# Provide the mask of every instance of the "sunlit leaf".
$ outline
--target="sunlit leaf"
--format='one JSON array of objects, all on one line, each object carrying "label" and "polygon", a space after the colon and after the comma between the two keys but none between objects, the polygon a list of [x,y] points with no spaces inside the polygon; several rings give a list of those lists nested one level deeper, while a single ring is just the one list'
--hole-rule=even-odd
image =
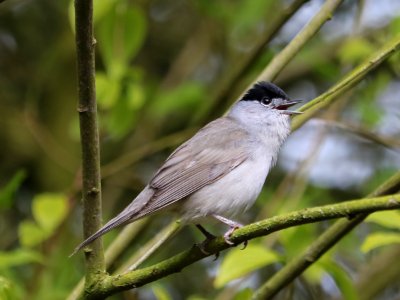
[{"label": "sunlit leaf", "polygon": [[378,247],[384,246],[397,243],[396,244],[400,243],[400,233],[395,233],[377,232],[379,233],[374,233],[367,236],[365,240],[361,246],[361,250],[366,253]]},{"label": "sunlit leaf", "polygon": [[199,103],[203,96],[204,91],[202,86],[197,83],[188,82],[172,90],[161,93],[157,98],[155,102],[152,110],[154,114],[161,116],[165,116],[172,112],[181,111],[188,108],[192,108],[194,104]]},{"label": "sunlit leaf", "polygon": [[301,249],[305,249],[314,239],[315,226],[309,225],[303,225],[305,226],[300,226],[289,228],[280,232],[279,233],[279,238],[281,242],[285,249],[286,257],[291,258],[296,257]]},{"label": "sunlit leaf", "polygon": [[154,284],[152,287],[153,292],[157,300],[172,300],[172,298],[169,294],[166,288],[159,284]]},{"label": "sunlit leaf", "polygon": [[252,289],[248,288],[245,288],[239,292],[234,296],[233,300],[250,300],[252,297],[253,293]]},{"label": "sunlit leaf", "polygon": [[106,124],[107,129],[114,139],[119,139],[126,135],[134,125],[134,121],[136,117],[136,115],[132,109],[130,108],[128,99],[124,96],[119,99],[113,108],[105,121],[105,126]]},{"label": "sunlit leaf", "polygon": [[57,226],[63,221],[68,211],[68,201],[65,195],[61,194],[49,193],[43,193],[45,194],[40,194],[34,197],[32,205],[32,209],[33,215],[36,221],[41,227],[44,230],[48,233],[52,233]]},{"label": "sunlit leaf", "polygon": [[246,275],[255,270],[278,261],[279,257],[276,253],[260,245],[250,244],[245,250],[241,250],[236,248],[232,250],[227,254],[222,263],[214,282],[214,285],[218,288],[222,287],[227,283],[232,280]]},{"label": "sunlit leaf", "polygon": [[14,283],[13,282],[4,277],[0,276],[0,299],[3,300],[11,300],[20,299],[17,295],[17,294]]},{"label": "sunlit leaf", "polygon": [[307,279],[310,282],[314,284],[318,284],[326,271],[320,261],[317,261],[317,262],[313,264],[308,268],[306,270],[304,273],[304,275]]},{"label": "sunlit leaf", "polygon": [[143,44],[146,34],[147,23],[144,13],[139,7],[121,2],[116,5],[114,9],[109,11],[109,13],[98,23],[98,45],[107,69],[108,75],[114,78],[119,78],[125,73],[129,60],[133,58]]},{"label": "sunlit leaf", "polygon": [[120,93],[120,81],[110,78],[103,72],[97,72],[96,75],[96,79],[97,99],[99,108],[105,109],[109,109],[113,107],[118,100]]},{"label": "sunlit leaf", "polygon": [[358,111],[360,114],[362,122],[372,127],[377,124],[381,119],[383,115],[383,112],[381,107],[377,105],[376,99],[378,94],[385,88],[390,81],[390,77],[387,73],[381,72],[375,76],[374,80],[368,82],[359,93],[359,99],[356,103]]},{"label": "sunlit leaf", "polygon": [[18,233],[20,242],[22,246],[31,247],[35,246],[39,244],[45,240],[48,236],[48,234],[45,230],[40,227],[35,223],[31,221],[24,221],[19,224]]},{"label": "sunlit leaf", "polygon": [[43,257],[37,252],[30,249],[20,248],[15,250],[7,252],[3,251],[0,251],[0,269],[1,269],[23,265],[31,263],[42,263],[43,261]]},{"label": "sunlit leaf", "polygon": [[378,224],[381,226],[393,229],[400,229],[400,212],[398,211],[390,210],[392,211],[387,211],[377,212],[370,215],[368,217],[365,222],[369,222]]},{"label": "sunlit leaf", "polygon": [[398,34],[399,31],[400,33],[400,17],[396,16],[398,17],[393,18],[390,24],[389,28],[393,35]]},{"label": "sunlit leaf", "polygon": [[135,83],[130,83],[127,87],[127,96],[128,106],[132,109],[136,110],[142,107],[145,102],[145,94],[142,85]]},{"label": "sunlit leaf", "polygon": [[21,170],[16,172],[13,176],[8,182],[7,184],[0,189],[0,209],[7,208],[8,208],[12,205],[14,198],[15,193],[19,187],[26,176],[25,170]]},{"label": "sunlit leaf", "polygon": [[373,53],[374,49],[373,45],[370,44],[368,40],[360,37],[353,37],[347,40],[339,49],[339,58],[343,63],[348,64],[354,64],[359,63],[371,54]]}]

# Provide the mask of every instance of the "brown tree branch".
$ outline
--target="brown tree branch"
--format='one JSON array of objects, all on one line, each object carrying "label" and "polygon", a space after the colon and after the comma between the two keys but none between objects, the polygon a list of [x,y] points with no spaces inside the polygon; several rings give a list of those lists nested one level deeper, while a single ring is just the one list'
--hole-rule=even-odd
[{"label": "brown tree branch", "polygon": [[[93,35],[93,0],[75,0],[75,23],[78,79],[78,88],[79,98],[78,107],[80,127],[82,154],[82,187],[83,209],[83,225],[84,237],[88,237],[101,227],[101,196],[99,138],[98,132],[96,99],[95,86],[95,55],[94,51],[95,41]],[[105,272],[105,266],[102,239],[98,239],[88,247],[85,248],[86,266],[87,270],[86,277],[86,287],[93,285],[101,279]]]}]

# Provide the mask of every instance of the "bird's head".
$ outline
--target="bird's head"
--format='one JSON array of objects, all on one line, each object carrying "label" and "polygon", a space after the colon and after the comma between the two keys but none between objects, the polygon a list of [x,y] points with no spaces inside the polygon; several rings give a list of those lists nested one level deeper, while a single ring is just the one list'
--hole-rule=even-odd
[{"label": "bird's head", "polygon": [[271,83],[263,81],[260,81],[253,85],[243,96],[239,101],[250,101],[255,102],[259,104],[268,109],[270,109],[283,114],[291,115],[295,114],[299,114],[302,112],[291,111],[287,109],[296,104],[301,102],[301,100],[291,100],[285,92],[277,86]]}]

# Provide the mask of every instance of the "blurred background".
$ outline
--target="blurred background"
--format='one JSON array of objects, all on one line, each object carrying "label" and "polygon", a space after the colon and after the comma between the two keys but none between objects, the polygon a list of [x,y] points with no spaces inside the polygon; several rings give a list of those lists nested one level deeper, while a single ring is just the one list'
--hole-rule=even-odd
[{"label": "blurred background", "polygon": [[[222,115],[279,51],[285,47],[319,10],[324,0],[300,1],[296,12],[271,36],[271,25],[294,1],[170,0],[95,0],[95,33],[97,44],[96,77],[101,143],[103,199],[103,220],[109,220],[133,199],[172,150],[210,120]],[[83,254],[67,258],[82,237],[80,190],[80,156],[73,15],[73,2],[66,0],[5,0],[0,5],[0,208],[0,299],[65,299],[84,274]],[[356,87],[291,135],[281,152],[277,166],[273,169],[255,206],[238,220],[247,223],[298,209],[365,197],[400,168],[400,57],[397,53],[370,74]],[[279,295],[277,299],[400,299],[400,215],[398,211],[376,213],[351,233]],[[283,70],[275,81],[292,98],[310,100],[327,90],[388,40],[400,32],[400,2],[388,0],[343,1],[332,18]],[[216,262],[208,258],[156,283],[116,295],[111,299],[248,299],[252,289],[256,289],[308,245],[330,225],[331,221],[288,229],[250,242],[249,250],[226,250]],[[111,273],[172,220],[169,216],[161,216],[144,222],[123,254],[110,267]],[[187,225],[142,265],[150,265],[190,247],[203,238],[193,227]],[[115,238],[120,229],[104,236],[106,246]],[[237,265],[248,265],[249,255],[253,260],[248,270],[237,269]],[[226,228],[209,226],[212,232],[222,234]]]}]

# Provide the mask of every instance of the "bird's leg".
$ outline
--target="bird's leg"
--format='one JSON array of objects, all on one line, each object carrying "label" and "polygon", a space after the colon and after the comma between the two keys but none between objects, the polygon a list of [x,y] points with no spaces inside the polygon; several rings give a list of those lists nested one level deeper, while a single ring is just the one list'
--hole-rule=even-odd
[{"label": "bird's leg", "polygon": [[196,226],[206,238],[207,240],[211,240],[215,238],[217,237],[215,236],[209,232],[202,226],[200,224],[196,224]]},{"label": "bird's leg", "polygon": [[[224,239],[226,243],[230,245],[234,245],[234,244],[230,239],[230,237],[235,230],[240,228],[244,226],[243,225],[239,223],[221,216],[219,215],[213,214],[212,216],[216,219],[225,224],[229,226],[230,228],[224,235]],[[245,241],[242,250],[246,248],[248,243],[249,242]]]},{"label": "bird's leg", "polygon": [[[198,245],[200,251],[206,255],[207,255],[211,254],[205,250],[205,248],[210,241],[216,238],[216,236],[215,236],[209,232],[202,226],[200,224],[196,224],[196,226],[200,231],[206,238],[202,243]],[[219,252],[218,251],[215,255],[214,261],[215,260],[217,260],[219,256]]]}]

